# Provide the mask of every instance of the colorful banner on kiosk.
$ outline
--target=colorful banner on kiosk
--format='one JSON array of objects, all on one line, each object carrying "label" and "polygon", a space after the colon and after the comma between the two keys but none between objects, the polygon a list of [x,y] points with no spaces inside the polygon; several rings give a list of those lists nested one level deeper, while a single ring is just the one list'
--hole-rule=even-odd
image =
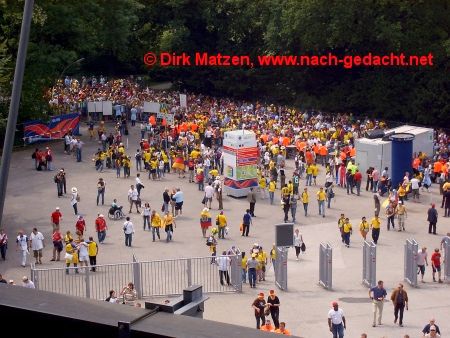
[{"label": "colorful banner on kiosk", "polygon": [[24,123],[24,139],[25,143],[30,144],[35,142],[44,141],[48,141],[54,139],[62,139],[67,132],[72,131],[72,135],[79,135],[79,129],[80,117],[78,113],[71,113],[73,114],[60,115],[52,117],[48,123],[38,120],[29,121]]}]

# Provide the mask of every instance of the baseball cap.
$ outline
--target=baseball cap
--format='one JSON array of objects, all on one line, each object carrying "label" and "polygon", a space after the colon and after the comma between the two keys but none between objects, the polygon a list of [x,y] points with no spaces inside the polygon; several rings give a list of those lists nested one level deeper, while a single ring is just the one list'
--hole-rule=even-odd
[{"label": "baseball cap", "polygon": [[338,302],[334,301],[332,302],[332,306],[337,306],[338,304]]},{"label": "baseball cap", "polygon": [[59,210],[61,208],[57,206],[56,209],[57,210]]}]

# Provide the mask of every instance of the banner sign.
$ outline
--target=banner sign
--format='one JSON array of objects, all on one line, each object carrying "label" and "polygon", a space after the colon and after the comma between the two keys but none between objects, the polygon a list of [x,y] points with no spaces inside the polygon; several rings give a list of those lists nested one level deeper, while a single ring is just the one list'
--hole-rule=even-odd
[{"label": "banner sign", "polygon": [[180,107],[185,108],[187,108],[187,98],[186,94],[179,94],[180,100]]},{"label": "banner sign", "polygon": [[75,135],[79,135],[79,129],[80,117],[78,113],[74,113],[70,114],[62,115],[52,117],[48,123],[45,123],[40,120],[29,121],[24,123],[24,141],[28,144],[40,141],[48,141],[54,139],[59,139],[63,138],[66,133],[70,131]]}]

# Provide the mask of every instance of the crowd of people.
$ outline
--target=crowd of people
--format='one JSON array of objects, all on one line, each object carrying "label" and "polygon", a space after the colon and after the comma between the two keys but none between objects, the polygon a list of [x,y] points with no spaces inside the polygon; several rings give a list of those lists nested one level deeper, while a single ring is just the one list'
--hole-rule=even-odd
[{"label": "crowd of people", "polygon": [[[324,219],[334,199],[336,189],[359,196],[363,190],[363,174],[355,160],[355,139],[376,128],[387,128],[384,122],[368,118],[358,119],[350,114],[331,115],[318,112],[303,112],[290,107],[244,102],[193,94],[188,95],[188,110],[179,106],[179,92],[150,90],[139,86],[133,79],[112,80],[89,78],[78,80],[67,78],[54,86],[47,94],[50,104],[59,110],[87,112],[87,101],[113,101],[115,125],[112,129],[103,121],[96,122],[93,115],[88,122],[89,137],[99,145],[92,159],[96,171],[103,172],[106,168],[114,170],[117,182],[136,176],[127,193],[122,196],[129,204],[128,216],[115,198],[107,211],[107,217],[98,213],[95,223],[98,244],[105,243],[108,219],[126,218],[123,227],[125,245],[131,247],[133,236],[137,229],[137,218],[131,219],[134,207],[142,222],[144,231],[148,228],[152,233],[152,240],[161,240],[160,230],[164,228],[167,244],[172,241],[177,224],[183,217],[184,194],[181,188],[182,181],[197,184],[202,206],[200,213],[200,228],[213,264],[217,264],[221,285],[230,284],[229,276],[230,256],[241,255],[242,281],[252,288],[265,280],[266,271],[276,264],[276,246],[267,252],[256,242],[246,254],[235,247],[228,250],[219,250],[220,240],[225,239],[232,226],[239,226],[241,235],[248,238],[258,204],[267,199],[269,204],[280,203],[282,210],[280,220],[298,222],[297,205],[301,203],[305,218],[316,210],[313,201],[317,200],[317,213]],[[373,194],[375,209],[373,216],[370,211],[361,218],[359,232],[365,241],[370,230],[375,245],[379,241],[381,226],[380,213],[383,207],[387,221],[387,230],[395,229],[396,218],[398,231],[407,231],[408,201],[419,202],[421,194],[435,183],[439,185],[446,217],[450,216],[449,149],[449,137],[439,130],[436,134],[434,154],[417,153],[412,160],[412,170],[397,187],[391,186],[389,168],[369,168],[366,173],[366,192]],[[254,131],[257,138],[259,155],[257,173],[258,185],[249,190],[241,224],[233,225],[229,223],[223,207],[222,194],[224,187],[223,138],[226,130],[245,129]],[[86,224],[79,210],[80,194],[77,187],[70,189],[70,202],[77,219],[74,230],[75,236],[69,231],[63,236],[60,231],[62,215],[58,208],[51,214],[53,250],[52,261],[60,261],[63,250],[67,274],[79,272],[84,266],[96,271],[98,246],[93,237],[85,235]],[[260,294],[253,304],[258,329],[290,335],[285,322],[279,322],[280,301],[272,289],[267,300]],[[140,196],[146,180],[167,180],[167,174],[181,182],[162,191],[161,208],[152,207]],[[175,117],[175,124],[171,125],[143,111],[144,101],[164,103]],[[334,337],[342,337],[346,323],[338,305],[334,303],[329,315],[329,325]],[[54,170],[52,150],[48,148],[44,151],[36,149],[33,159],[36,170]],[[73,155],[78,162],[82,162],[81,151],[84,143],[69,132],[64,139],[64,153]],[[339,236],[348,249],[354,228],[343,213],[337,221]],[[66,172],[62,167],[54,178],[59,198],[66,194]],[[104,205],[107,179],[104,175],[97,182],[97,205]],[[302,235],[297,228],[293,236],[297,260],[306,249]],[[141,131],[138,143],[128,146],[129,121]],[[431,233],[436,233],[437,213],[434,204],[427,213]],[[31,237],[19,233],[16,242],[19,247],[29,250]],[[286,161],[292,157],[295,167],[292,176],[288,175]],[[440,274],[440,261],[433,259],[433,272]],[[120,292],[125,300],[132,292],[129,285]],[[111,290],[109,301],[116,302],[115,290]],[[40,264],[42,256],[37,248],[36,264]],[[318,175],[325,176],[325,184],[319,184]],[[218,213],[215,217],[210,213],[217,205]],[[264,317],[271,314],[274,326]],[[4,242],[0,231],[0,248]],[[1,250],[4,260],[7,248]],[[402,325],[403,310],[398,324]],[[304,179],[304,189],[299,188]],[[340,317],[342,326],[338,326]]]}]

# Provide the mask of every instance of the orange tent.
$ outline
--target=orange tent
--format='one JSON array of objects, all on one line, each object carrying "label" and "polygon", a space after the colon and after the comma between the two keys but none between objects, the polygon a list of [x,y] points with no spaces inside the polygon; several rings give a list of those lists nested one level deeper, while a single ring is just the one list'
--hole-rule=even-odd
[{"label": "orange tent", "polygon": [[288,137],[284,137],[282,143],[282,145],[287,146],[291,143],[290,139]]},{"label": "orange tent", "polygon": [[354,146],[350,151],[350,157],[355,157],[356,155],[356,149]]},{"label": "orange tent", "polygon": [[319,154],[322,156],[326,156],[328,153],[328,148],[326,146],[322,145],[319,149]]},{"label": "orange tent", "polygon": [[413,161],[412,167],[417,170],[419,166],[421,161],[420,160],[419,158],[415,158]]},{"label": "orange tent", "polygon": [[267,143],[268,139],[268,135],[266,134],[262,134],[260,137],[261,141],[262,139],[264,143]]},{"label": "orange tent", "polygon": [[344,161],[346,160],[347,156],[345,152],[343,151],[341,151],[340,156],[341,161],[345,162]]},{"label": "orange tent", "polygon": [[273,144],[277,144],[277,146],[279,142],[279,138],[274,136],[272,139]]}]

